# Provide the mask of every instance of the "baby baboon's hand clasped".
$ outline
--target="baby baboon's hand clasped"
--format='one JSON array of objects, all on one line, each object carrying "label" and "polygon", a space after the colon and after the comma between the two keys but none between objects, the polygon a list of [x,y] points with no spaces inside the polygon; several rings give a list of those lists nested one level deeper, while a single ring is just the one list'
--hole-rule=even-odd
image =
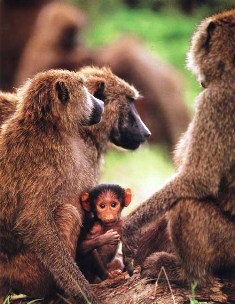
[{"label": "baby baboon's hand clasped", "polygon": [[100,240],[100,246],[107,245],[117,245],[120,240],[120,236],[117,231],[116,231],[112,229],[110,230],[109,230],[105,233],[103,235],[99,236]]}]

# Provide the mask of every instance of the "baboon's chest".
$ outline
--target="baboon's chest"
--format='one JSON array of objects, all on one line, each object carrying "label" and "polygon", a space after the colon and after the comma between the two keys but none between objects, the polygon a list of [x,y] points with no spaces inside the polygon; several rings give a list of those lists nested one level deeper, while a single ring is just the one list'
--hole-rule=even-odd
[{"label": "baboon's chest", "polygon": [[74,137],[71,141],[71,155],[72,159],[71,168],[73,171],[78,184],[80,189],[85,189],[84,191],[94,186],[98,179],[99,174],[100,162],[98,155],[96,150],[88,146],[83,140],[79,139],[74,139]]}]

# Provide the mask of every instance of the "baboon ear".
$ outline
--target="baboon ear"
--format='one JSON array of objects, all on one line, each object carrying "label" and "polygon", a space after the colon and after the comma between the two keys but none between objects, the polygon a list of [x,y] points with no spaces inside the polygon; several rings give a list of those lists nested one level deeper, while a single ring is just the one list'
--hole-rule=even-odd
[{"label": "baboon ear", "polygon": [[214,31],[216,27],[216,23],[212,21],[211,21],[207,27],[207,37],[205,43],[205,47],[208,52],[209,50],[209,43],[213,34]]},{"label": "baboon ear", "polygon": [[88,199],[89,199],[89,193],[85,192],[87,193],[82,194],[81,197],[81,202],[83,209],[89,212],[90,210],[91,212],[91,206]]},{"label": "baboon ear", "polygon": [[56,89],[58,96],[59,100],[64,104],[66,104],[68,102],[69,98],[69,93],[68,89],[65,84],[64,82],[60,81],[56,83]]},{"label": "baboon ear", "polygon": [[105,97],[104,92],[105,86],[105,82],[103,81],[99,81],[97,84],[96,90],[95,91],[93,95],[94,97],[103,101],[104,101]]},{"label": "baboon ear", "polygon": [[130,203],[132,199],[132,192],[130,188],[126,188],[128,189],[125,189],[125,199],[124,206],[127,207]]},{"label": "baboon ear", "polygon": [[216,26],[216,23],[212,21],[211,21],[208,26],[207,28],[207,32],[208,36],[210,36],[211,37]]}]

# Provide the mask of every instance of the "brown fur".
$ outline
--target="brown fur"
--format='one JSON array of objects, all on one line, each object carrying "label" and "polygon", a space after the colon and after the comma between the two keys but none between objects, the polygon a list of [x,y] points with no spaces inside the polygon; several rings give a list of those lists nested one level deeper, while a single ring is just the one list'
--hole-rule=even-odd
[{"label": "brown fur", "polygon": [[[78,137],[73,140],[71,147],[75,153],[80,153],[80,159],[77,159],[79,166],[79,172],[83,172],[80,182],[75,186],[78,187],[74,193],[71,189],[71,195],[68,196],[68,202],[72,201],[78,190],[82,192],[88,191],[96,184],[99,176],[100,166],[103,154],[106,150],[113,129],[119,125],[119,118],[128,116],[128,102],[127,95],[135,99],[138,97],[138,92],[131,86],[117,77],[108,69],[104,68],[102,69],[87,67],[81,71],[80,75],[82,74],[86,86],[92,94],[97,94],[97,89],[101,83],[105,85],[102,92],[103,96],[101,96],[105,102],[105,110],[101,123],[94,126],[79,128],[79,132]],[[19,265],[13,264],[11,270],[7,272],[19,277],[17,280],[19,284],[16,289],[21,292],[30,293],[29,291],[41,294],[41,291],[36,290],[35,284],[42,288],[50,289],[47,293],[51,294],[50,283],[52,281],[50,277],[46,278],[42,276],[42,271],[35,266],[29,267],[31,260],[36,258],[33,255],[25,261],[17,260]],[[61,239],[67,243],[66,245],[68,252],[73,252],[76,244],[74,243],[77,238],[79,233],[78,229],[80,224],[80,218],[73,217],[77,212],[73,205],[65,203],[66,204],[58,206],[55,216],[55,220],[61,235]],[[0,99],[0,102],[4,101],[4,105],[8,100],[10,109],[12,104],[18,96],[13,95],[4,95],[6,99]],[[20,282],[24,282],[28,278],[29,290],[27,287],[23,288]],[[21,267],[27,268],[27,271],[23,272],[20,271]],[[72,225],[78,227],[72,232]],[[33,155],[29,162],[32,163]],[[28,148],[32,148],[30,142]],[[77,215],[81,215],[80,210]]]},{"label": "brown fur", "polygon": [[[82,122],[90,120],[92,106],[87,103],[88,98],[83,86],[83,81],[78,73],[52,70],[47,72],[39,74],[25,84],[17,93],[18,101],[16,110],[9,120],[3,125],[0,139],[1,163],[0,167],[1,185],[1,214],[1,261],[7,259],[8,263],[1,262],[0,266],[1,282],[15,290],[34,296],[42,297],[47,296],[55,287],[53,281],[67,294],[78,301],[84,301],[81,292],[85,294],[87,298],[96,302],[96,299],[79,269],[74,262],[76,241],[71,248],[70,243],[70,234],[78,235],[82,222],[82,211],[77,204],[77,199],[81,185],[81,172],[86,175],[87,171],[84,162],[80,163],[82,156],[77,137]],[[87,174],[87,184],[92,186],[92,178]],[[66,225],[59,225],[60,221],[65,221]],[[71,215],[71,209],[78,209]],[[79,147],[76,151],[73,147]]]},{"label": "brown fur", "polygon": [[[228,186],[234,180],[235,130],[234,79],[235,73],[234,60],[235,10],[208,18],[202,22],[193,38],[189,58],[189,65],[206,88],[198,97],[195,116],[179,146],[184,146],[183,152],[179,159],[178,170],[168,183],[129,216],[124,227],[124,251],[128,266],[136,244],[132,237],[136,235],[136,230],[151,220],[155,219],[160,211],[169,210],[169,226],[170,236],[173,243],[177,261],[182,266],[181,279],[191,281],[208,281],[213,273],[235,266],[235,224],[233,219],[224,215],[224,211],[228,209],[230,214],[234,214],[234,203],[233,196],[224,203],[224,198],[229,197],[226,193]],[[157,269],[153,259],[145,261],[144,272],[148,275],[156,275]],[[172,276],[176,277],[178,264],[177,266]],[[223,204],[223,210],[217,206]],[[156,264],[159,265],[159,257]]]},{"label": "brown fur", "polygon": [[172,244],[171,239],[170,241],[169,233],[167,228],[168,224],[167,215],[162,215],[164,216],[160,216],[153,222],[152,222],[148,225],[146,225],[141,233],[141,237],[139,243],[139,244],[135,258],[135,264],[138,265],[142,265],[146,258],[150,256],[152,253],[156,252],[160,252],[164,251],[170,253],[173,251]]},{"label": "brown fur", "polygon": [[12,93],[8,93],[0,92],[0,125],[2,125],[4,121],[6,121],[9,117],[15,110],[16,109],[17,101],[18,100],[16,94]]}]

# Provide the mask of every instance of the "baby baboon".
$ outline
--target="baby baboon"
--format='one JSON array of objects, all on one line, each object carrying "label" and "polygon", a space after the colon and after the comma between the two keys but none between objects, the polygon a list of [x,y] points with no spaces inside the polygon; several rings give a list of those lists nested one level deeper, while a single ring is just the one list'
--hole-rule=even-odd
[{"label": "baby baboon", "polygon": [[[99,122],[103,111],[103,103],[91,95],[84,86],[82,78],[78,73],[60,70],[53,70],[39,74],[33,79],[28,81],[17,93],[18,100],[16,110],[3,126],[0,138],[0,176],[1,180],[0,209],[0,285],[1,296],[11,288],[15,291],[19,291],[32,296],[41,297],[48,296],[55,286],[53,282],[63,291],[79,303],[88,300],[98,303],[87,282],[74,262],[75,252],[74,247],[70,247],[72,237],[78,233],[82,223],[82,211],[77,202],[80,193],[78,189],[83,174],[89,182],[89,173],[83,160],[82,147],[78,137],[79,129],[83,126]],[[61,226],[61,221],[67,222]]]},{"label": "baby baboon", "polygon": [[[196,112],[192,121],[186,133],[187,146],[184,152],[181,163],[176,173],[165,185],[129,216],[124,226],[123,233],[124,250],[127,265],[131,273],[131,258],[135,252],[137,235],[136,230],[157,217],[160,212],[171,209],[169,213],[169,228],[177,256],[171,259],[177,270],[180,264],[183,269],[174,275],[176,279],[186,279],[190,281],[201,281],[208,280],[211,274],[218,270],[235,266],[235,222],[225,216],[217,205],[217,201],[223,191],[224,182],[230,179],[233,171],[235,156],[235,112],[234,95],[235,91],[234,78],[235,73],[234,62],[235,9],[206,19],[201,24],[193,37],[187,65],[195,72],[205,88],[198,98]],[[146,275],[156,275],[161,263],[167,266],[169,261],[166,256],[161,259],[157,256],[144,266]]]},{"label": "baby baboon", "polygon": [[[79,128],[79,132],[77,139],[80,145],[73,144],[74,151],[80,151],[83,156],[77,160],[79,166],[80,182],[75,186],[80,188],[79,196],[84,192],[89,191],[97,182],[99,175],[99,171],[102,157],[107,148],[108,141],[127,149],[135,149],[149,137],[150,133],[140,118],[135,109],[134,102],[139,96],[137,91],[131,86],[124,81],[117,77],[107,68],[98,69],[98,68],[87,67],[81,70],[85,85],[93,95],[103,100],[105,104],[105,111],[102,117],[102,121],[96,126]],[[22,274],[19,269],[12,267],[12,271],[18,276],[18,282],[24,282],[25,277],[31,278],[32,282],[37,281],[40,286],[49,286],[45,279],[41,282],[41,273],[40,269],[27,267]],[[74,230],[72,234],[70,229],[67,230],[65,223],[70,224],[70,220],[72,216],[65,219],[62,215],[58,222],[59,231],[61,226],[61,230],[66,239],[71,239],[68,243],[68,247],[70,251],[75,250],[79,231]],[[6,109],[9,102],[9,108],[12,109],[12,104],[17,103],[13,101],[19,97],[13,94],[7,95],[5,93],[4,98],[0,98],[0,108],[3,101]],[[27,294],[32,288],[28,291],[19,285],[17,290]],[[68,207],[68,211],[70,215],[77,211]],[[86,170],[86,173],[81,173],[81,170]],[[29,161],[33,162],[33,155]],[[76,195],[77,189],[72,196]],[[3,115],[7,118],[7,113]],[[76,203],[80,205],[78,199]],[[31,146],[30,142],[26,143]]]},{"label": "baby baboon", "polygon": [[85,215],[85,219],[78,245],[78,256],[77,260],[80,268],[87,279],[91,282],[96,283],[108,278],[113,278],[122,272],[124,268],[122,254],[119,249],[121,227],[122,221],[120,218],[122,210],[130,204],[132,196],[130,188],[124,189],[118,185],[110,184],[102,184],[95,187],[89,192],[84,193],[81,197],[81,203],[83,208],[86,212]]}]

